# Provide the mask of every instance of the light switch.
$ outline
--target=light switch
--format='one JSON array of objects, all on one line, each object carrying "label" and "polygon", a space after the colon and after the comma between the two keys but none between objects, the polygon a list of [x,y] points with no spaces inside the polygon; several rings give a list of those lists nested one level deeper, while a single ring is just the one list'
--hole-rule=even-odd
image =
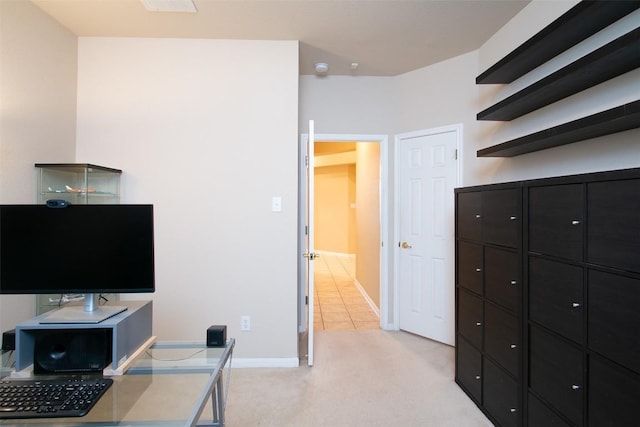
[{"label": "light switch", "polygon": [[282,198],[278,196],[274,196],[273,198],[272,196],[272,212],[281,212],[282,210]]}]

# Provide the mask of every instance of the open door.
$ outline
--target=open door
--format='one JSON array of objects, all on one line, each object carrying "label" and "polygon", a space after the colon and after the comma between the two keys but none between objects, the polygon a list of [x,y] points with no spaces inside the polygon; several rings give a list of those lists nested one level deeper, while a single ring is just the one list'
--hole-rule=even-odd
[{"label": "open door", "polygon": [[306,169],[306,200],[305,207],[306,211],[305,238],[305,251],[303,255],[306,259],[304,263],[305,267],[305,272],[307,311],[307,319],[306,323],[307,331],[307,358],[309,366],[313,366],[314,358],[314,346],[313,348],[314,336],[314,265],[313,261],[316,256],[314,252],[314,179],[314,146],[315,142],[314,129],[314,121],[310,119],[308,137],[306,145],[306,155],[305,159]]}]

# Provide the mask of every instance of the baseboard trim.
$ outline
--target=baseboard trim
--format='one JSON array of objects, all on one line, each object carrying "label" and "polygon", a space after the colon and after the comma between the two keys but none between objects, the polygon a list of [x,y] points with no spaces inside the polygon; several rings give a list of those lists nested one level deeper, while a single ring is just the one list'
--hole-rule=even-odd
[{"label": "baseboard trim", "polygon": [[231,365],[232,368],[286,368],[299,367],[300,363],[298,358],[239,358],[233,357]]},{"label": "baseboard trim", "polygon": [[379,320],[380,317],[380,312],[378,308],[362,286],[358,281],[357,279],[354,279],[354,284],[359,291],[367,302],[370,307],[374,312],[377,316]]}]

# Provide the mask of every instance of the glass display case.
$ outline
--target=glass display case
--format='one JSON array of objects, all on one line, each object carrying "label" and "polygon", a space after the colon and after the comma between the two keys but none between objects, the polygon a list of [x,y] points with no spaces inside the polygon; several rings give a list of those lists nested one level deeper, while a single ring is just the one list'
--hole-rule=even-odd
[{"label": "glass display case", "polygon": [[[120,204],[120,184],[121,170],[107,167],[84,163],[36,163],[35,167],[39,169],[37,196],[37,204],[43,204],[52,199],[65,200],[71,204]],[[75,300],[82,299],[82,295],[43,294],[36,296],[36,314],[41,314]],[[103,294],[100,302],[109,301],[115,301],[119,299],[117,294]]]},{"label": "glass display case", "polygon": [[120,182],[121,170],[90,164],[34,164],[39,169],[38,190],[38,203],[43,203],[51,199],[62,199],[72,204],[118,204],[120,200]]}]

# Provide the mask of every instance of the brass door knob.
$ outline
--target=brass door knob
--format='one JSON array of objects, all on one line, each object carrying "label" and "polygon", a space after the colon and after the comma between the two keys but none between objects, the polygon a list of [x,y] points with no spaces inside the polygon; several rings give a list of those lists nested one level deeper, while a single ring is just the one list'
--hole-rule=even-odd
[{"label": "brass door knob", "polygon": [[412,246],[407,242],[402,242],[401,245],[402,248],[407,249],[412,248]]}]

